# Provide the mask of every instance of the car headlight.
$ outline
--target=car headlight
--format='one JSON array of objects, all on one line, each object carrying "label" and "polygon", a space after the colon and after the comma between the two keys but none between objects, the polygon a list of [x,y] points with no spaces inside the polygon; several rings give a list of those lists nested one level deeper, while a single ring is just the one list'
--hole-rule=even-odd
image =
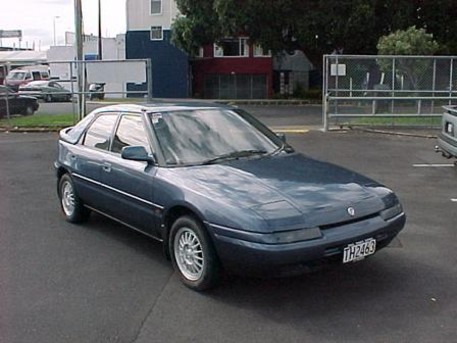
[{"label": "car headlight", "polygon": [[283,244],[300,242],[322,238],[322,231],[317,227],[292,230],[281,232],[265,233],[251,232],[227,227],[215,224],[206,223],[211,226],[216,235],[239,239],[249,242],[274,245],[275,244]]},{"label": "car headlight", "polygon": [[380,213],[381,218],[385,219],[383,220],[388,220],[397,216],[404,212],[401,204],[399,203],[397,203],[397,204],[382,211]]},{"label": "car headlight", "polygon": [[309,228],[305,229],[274,233],[268,236],[269,239],[265,239],[265,243],[271,244],[275,244],[292,243],[311,240],[321,238],[322,236],[321,230],[317,227],[313,228]]}]

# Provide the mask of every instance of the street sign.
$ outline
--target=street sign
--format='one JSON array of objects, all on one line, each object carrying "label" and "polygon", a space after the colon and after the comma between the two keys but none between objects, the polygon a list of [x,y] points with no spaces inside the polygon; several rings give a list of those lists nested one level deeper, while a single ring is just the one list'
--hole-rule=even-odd
[{"label": "street sign", "polygon": [[3,38],[22,38],[22,30],[0,30],[0,39]]}]

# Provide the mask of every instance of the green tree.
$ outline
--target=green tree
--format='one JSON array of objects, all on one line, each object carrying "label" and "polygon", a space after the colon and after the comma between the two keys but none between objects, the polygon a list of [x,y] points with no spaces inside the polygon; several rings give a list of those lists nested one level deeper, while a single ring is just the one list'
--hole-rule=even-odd
[{"label": "green tree", "polygon": [[[414,25],[405,30],[398,30],[386,36],[380,38],[377,46],[379,55],[420,55],[427,56],[435,54],[439,50],[439,45],[434,39],[432,34],[428,34],[424,29],[417,29]],[[412,58],[396,59],[396,70],[398,74],[406,76],[413,89],[417,89],[422,76],[426,70],[430,67],[430,61],[426,59]],[[392,63],[390,59],[379,59],[378,62],[382,71],[389,72],[392,70]]]},{"label": "green tree", "polygon": [[416,26],[425,28],[428,32],[433,33],[434,37],[440,46],[439,52],[442,54],[457,55],[457,22],[455,14],[457,14],[455,0],[422,0],[416,10],[417,12],[417,19]]},{"label": "green tree", "polygon": [[322,54],[329,54],[337,49],[347,54],[376,54],[379,37],[387,35],[398,30],[405,30],[413,25],[433,33],[445,52],[457,52],[457,21],[450,13],[455,12],[455,0],[343,0],[333,1],[309,0],[176,0],[179,9],[183,16],[177,19],[173,26],[173,41],[181,48],[190,53],[195,53],[199,46],[216,41],[226,36],[248,35],[252,41],[274,52],[287,51],[298,49],[303,51],[317,67],[322,63]]},{"label": "green tree", "polygon": [[433,55],[438,50],[439,46],[437,42],[433,39],[433,34],[429,34],[423,29],[417,29],[414,25],[405,30],[398,30],[386,36],[381,37],[377,45],[378,50],[378,54],[383,55]]},{"label": "green tree", "polygon": [[205,44],[211,43],[221,36],[220,27],[218,23],[219,18],[214,12],[214,0],[208,0],[196,1],[190,0],[176,0],[180,11],[184,16],[177,17],[173,24],[172,37],[173,42],[180,48],[190,54],[195,55],[198,51],[199,47]]},{"label": "green tree", "polygon": [[338,48],[347,53],[376,53],[377,35],[375,4],[377,0],[340,0],[335,2],[314,0],[207,0],[201,1],[177,0],[178,7],[184,16],[177,19],[173,26],[173,40],[176,45],[190,53],[195,53],[198,46],[224,37],[244,34],[249,36],[251,40],[274,52],[284,51],[301,50],[317,65],[321,64],[323,53],[331,53]]}]

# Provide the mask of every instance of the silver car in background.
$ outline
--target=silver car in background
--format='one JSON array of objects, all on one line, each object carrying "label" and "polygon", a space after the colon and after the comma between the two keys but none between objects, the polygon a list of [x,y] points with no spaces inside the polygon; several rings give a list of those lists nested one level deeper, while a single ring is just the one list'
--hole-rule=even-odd
[{"label": "silver car in background", "polygon": [[[436,152],[441,152],[444,157],[449,158],[457,158],[457,106],[444,106],[444,111],[442,119],[442,124],[441,131],[438,136],[438,144],[435,148]],[[454,163],[457,165],[457,162]]]}]

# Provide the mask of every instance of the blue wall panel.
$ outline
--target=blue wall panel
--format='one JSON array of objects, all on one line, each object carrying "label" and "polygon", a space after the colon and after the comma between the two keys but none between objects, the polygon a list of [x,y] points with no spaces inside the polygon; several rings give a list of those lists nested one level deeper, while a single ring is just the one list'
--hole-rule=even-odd
[{"label": "blue wall panel", "polygon": [[[183,52],[170,43],[170,31],[163,31],[164,39],[160,41],[150,41],[150,31],[128,31],[126,34],[126,59],[138,59],[151,58],[152,70],[153,97],[158,98],[187,98],[189,95],[189,69],[188,56]],[[138,85],[130,85],[131,90],[139,90]],[[146,91],[146,86],[140,88]]]}]

